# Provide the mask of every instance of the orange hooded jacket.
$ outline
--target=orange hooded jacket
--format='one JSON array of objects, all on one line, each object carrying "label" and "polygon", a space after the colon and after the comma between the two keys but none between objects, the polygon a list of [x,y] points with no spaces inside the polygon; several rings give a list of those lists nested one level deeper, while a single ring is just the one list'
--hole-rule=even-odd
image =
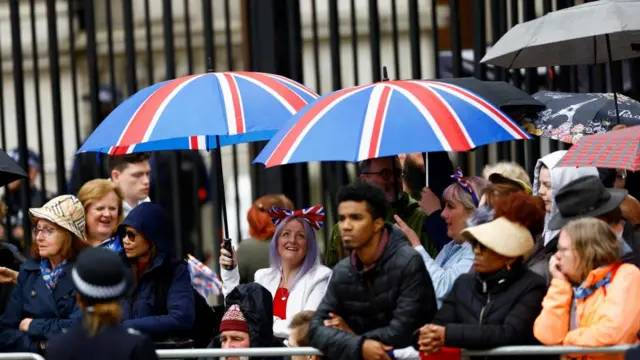
[{"label": "orange hooded jacket", "polygon": [[[638,339],[637,335],[640,328],[640,307],[638,303],[640,296],[640,270],[632,264],[622,264],[615,272],[612,280],[607,286],[598,288],[590,296],[583,300],[578,300],[576,312],[578,328],[570,330],[570,315],[573,296],[573,290],[569,282],[553,278],[549,289],[543,301],[543,309],[534,324],[534,335],[543,345],[558,345],[592,347],[602,347],[636,343]],[[590,272],[585,282],[585,287],[589,287],[606,277],[615,265],[601,267]],[[596,359],[602,360],[625,359],[623,354],[595,354],[591,355],[575,355],[570,357],[587,360]]]}]

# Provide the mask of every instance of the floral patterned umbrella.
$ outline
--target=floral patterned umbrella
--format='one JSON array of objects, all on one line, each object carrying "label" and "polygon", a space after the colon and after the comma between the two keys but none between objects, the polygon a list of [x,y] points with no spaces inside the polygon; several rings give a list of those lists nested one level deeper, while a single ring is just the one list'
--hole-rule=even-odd
[{"label": "floral patterned umbrella", "polygon": [[[613,93],[570,93],[543,91],[533,95],[534,98],[545,104],[546,109],[538,113],[537,118],[525,118],[521,120],[521,125],[532,135],[541,136],[568,143],[575,143],[585,135],[609,132],[617,123]],[[621,124],[629,126],[640,125],[640,103],[619,93],[617,98],[620,120]]]}]

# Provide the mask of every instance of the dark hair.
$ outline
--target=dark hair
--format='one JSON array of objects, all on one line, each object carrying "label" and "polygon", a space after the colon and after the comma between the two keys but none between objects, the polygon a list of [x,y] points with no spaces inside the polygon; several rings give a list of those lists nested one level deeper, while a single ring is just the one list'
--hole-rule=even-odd
[{"label": "dark hair", "polygon": [[412,157],[406,157],[404,165],[404,172],[403,176],[405,184],[407,185],[413,198],[420,199],[422,190],[426,185],[425,169],[418,164]]},{"label": "dark hair", "polygon": [[597,216],[595,217],[611,225],[616,225],[623,221],[623,216],[622,211],[620,205],[613,210],[607,213]]},{"label": "dark hair", "polygon": [[371,214],[373,219],[385,218],[388,210],[388,203],[384,191],[376,185],[361,181],[356,182],[342,187],[339,191],[337,197],[337,202],[338,204],[349,201],[360,202],[367,202],[367,211]]},{"label": "dark hair", "polygon": [[123,155],[115,156],[110,156],[108,159],[109,174],[114,170],[123,171],[130,164],[141,163],[139,162],[148,161],[151,157],[151,153],[146,152],[144,153],[135,153]]},{"label": "dark hair", "polygon": [[402,170],[398,156],[386,156],[388,157],[383,157],[377,158],[367,159],[360,161],[358,165],[360,172],[360,174],[366,173],[371,171],[371,166],[373,161],[378,160],[390,160],[396,162],[397,167],[396,168],[396,172],[401,172]]}]

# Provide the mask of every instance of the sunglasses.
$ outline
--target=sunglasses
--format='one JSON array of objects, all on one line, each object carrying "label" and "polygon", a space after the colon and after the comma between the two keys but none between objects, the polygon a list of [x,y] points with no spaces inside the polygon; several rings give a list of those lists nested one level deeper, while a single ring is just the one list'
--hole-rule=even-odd
[{"label": "sunglasses", "polygon": [[122,229],[118,234],[123,241],[127,237],[129,241],[133,242],[136,240],[137,234],[134,232],[130,230],[126,230]]}]

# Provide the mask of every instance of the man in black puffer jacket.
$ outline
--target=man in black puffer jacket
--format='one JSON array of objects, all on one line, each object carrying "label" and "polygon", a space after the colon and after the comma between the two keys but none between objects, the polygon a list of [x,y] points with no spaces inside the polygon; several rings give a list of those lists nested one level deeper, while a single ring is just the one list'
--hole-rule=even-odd
[{"label": "man in black puffer jacket", "polygon": [[344,187],[338,194],[339,227],[344,245],[352,251],[351,257],[341,260],[335,267],[324,298],[313,318],[308,335],[311,345],[324,353],[325,357],[333,360],[344,359],[389,359],[389,353],[394,349],[404,348],[410,345],[412,333],[425,323],[432,320],[437,310],[436,300],[432,283],[419,254],[411,247],[401,231],[383,221],[388,205],[383,191],[374,185],[363,183],[356,183]]}]

